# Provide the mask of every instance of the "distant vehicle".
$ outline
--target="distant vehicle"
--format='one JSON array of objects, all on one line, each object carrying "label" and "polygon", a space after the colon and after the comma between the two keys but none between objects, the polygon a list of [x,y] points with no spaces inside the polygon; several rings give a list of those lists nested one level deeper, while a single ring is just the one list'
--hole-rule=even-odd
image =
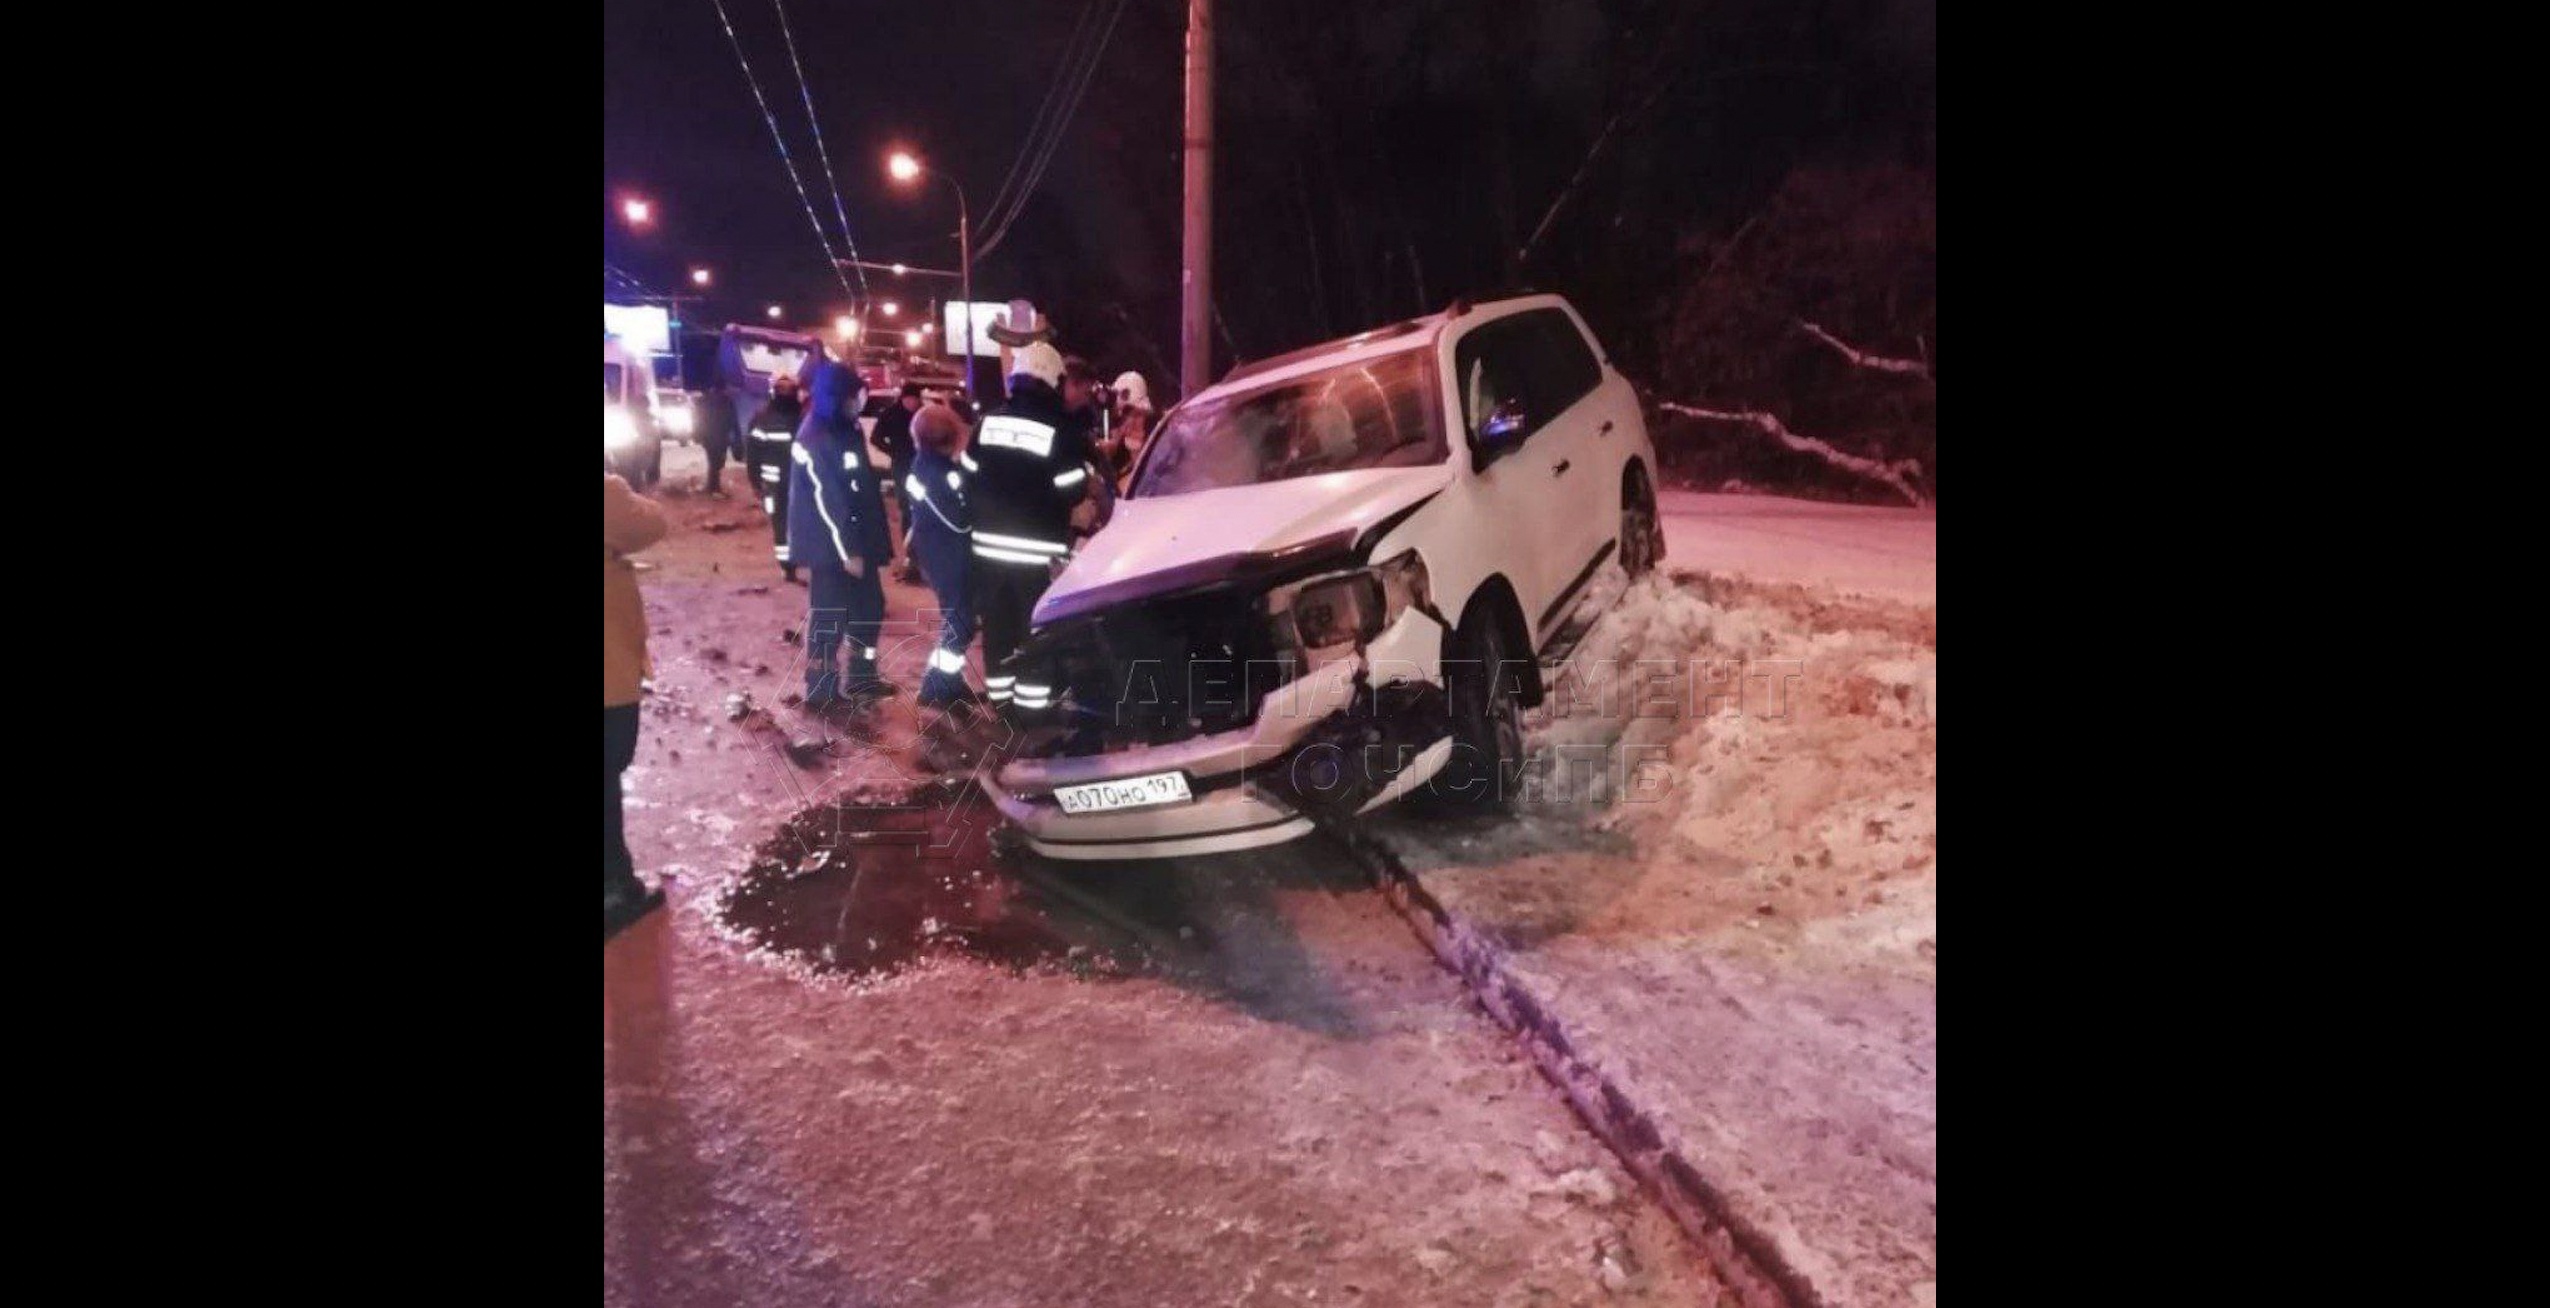
[{"label": "distant vehicle", "polygon": [[882,393],[899,391],[908,370],[905,353],[898,348],[882,345],[867,345],[859,348],[852,365],[859,375],[872,400]]},{"label": "distant vehicle", "polygon": [[639,489],[651,488],[661,477],[661,430],[656,410],[652,368],[645,359],[624,348],[616,339],[605,338],[605,467]]},{"label": "distant vehicle", "polygon": [[691,443],[696,427],[695,397],[684,391],[659,389],[656,393],[656,413],[661,434],[680,443]]},{"label": "distant vehicle", "polygon": [[1654,488],[1655,454],[1634,391],[1566,300],[1545,294],[1468,305],[1244,366],[1167,413],[1146,445],[1111,524],[1089,539],[1036,606],[1032,636],[1002,671],[1014,677],[1020,745],[987,793],[1039,853],[1062,859],[1141,859],[1244,849],[1291,840],[1316,828],[1312,815],[1351,815],[1390,803],[1424,785],[1455,805],[1493,811],[1510,805],[1524,759],[1520,718],[1601,613],[1587,586],[1608,561],[1640,576],[1662,557]]},{"label": "distant vehicle", "polygon": [[819,341],[811,335],[732,323],[725,325],[719,341],[717,374],[736,410],[738,430],[746,429],[771,396],[771,379],[782,372],[797,377],[803,394],[809,393],[814,374],[826,357]]}]

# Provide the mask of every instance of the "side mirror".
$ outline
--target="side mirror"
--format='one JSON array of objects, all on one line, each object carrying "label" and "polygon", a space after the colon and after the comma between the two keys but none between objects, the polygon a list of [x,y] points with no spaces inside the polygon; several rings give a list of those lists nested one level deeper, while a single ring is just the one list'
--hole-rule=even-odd
[{"label": "side mirror", "polygon": [[1529,416],[1519,398],[1509,398],[1500,402],[1492,411],[1477,433],[1476,444],[1481,466],[1519,446],[1530,431]]}]

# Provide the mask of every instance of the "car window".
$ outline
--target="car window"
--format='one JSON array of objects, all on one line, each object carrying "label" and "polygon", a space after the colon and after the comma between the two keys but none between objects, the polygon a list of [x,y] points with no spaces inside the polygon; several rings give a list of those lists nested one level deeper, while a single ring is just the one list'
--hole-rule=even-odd
[{"label": "car window", "polygon": [[1510,400],[1524,401],[1537,424],[1543,412],[1535,402],[1531,384],[1531,335],[1525,315],[1493,321],[1464,336],[1455,351],[1456,368],[1463,381],[1464,424],[1474,438],[1500,402]]},{"label": "car window", "polygon": [[1150,497],[1283,480],[1355,469],[1416,466],[1441,462],[1449,453],[1428,401],[1433,375],[1427,350],[1409,350],[1176,409],[1151,440],[1132,495]]},{"label": "car window", "polygon": [[1601,382],[1600,365],[1573,321],[1561,310],[1550,308],[1518,316],[1532,324],[1537,334],[1534,351],[1537,399],[1548,407],[1534,410],[1554,417],[1594,390]]},{"label": "car window", "polygon": [[1510,399],[1522,401],[1535,430],[1561,414],[1600,384],[1600,366],[1572,321],[1563,311],[1549,307],[1494,321],[1466,335],[1456,349],[1456,363],[1463,378],[1464,423],[1475,436],[1498,403]]}]

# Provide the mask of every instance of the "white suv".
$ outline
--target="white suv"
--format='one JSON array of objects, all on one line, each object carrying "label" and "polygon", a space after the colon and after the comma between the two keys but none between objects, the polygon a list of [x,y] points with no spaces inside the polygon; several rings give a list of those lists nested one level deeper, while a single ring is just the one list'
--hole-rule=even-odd
[{"label": "white suv", "polygon": [[1634,576],[1658,560],[1653,450],[1633,391],[1565,300],[1543,294],[1469,305],[1242,367],[1164,416],[1107,528],[1087,542],[1036,607],[1034,633],[1012,662],[1022,746],[999,771],[994,800],[1038,852],[1064,859],[1150,858],[1251,848],[1302,836],[1319,817],[1367,811],[1422,787],[1451,805],[1496,809],[1510,800],[1523,758],[1519,715],[1598,614],[1578,612],[1589,581],[1614,558]]}]

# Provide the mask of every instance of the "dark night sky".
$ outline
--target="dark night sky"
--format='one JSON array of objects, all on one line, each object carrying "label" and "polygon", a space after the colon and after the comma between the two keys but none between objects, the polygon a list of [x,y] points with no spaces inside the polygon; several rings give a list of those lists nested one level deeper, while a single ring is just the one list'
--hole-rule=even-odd
[{"label": "dark night sky", "polygon": [[[710,315],[754,318],[767,301],[786,304],[794,321],[819,321],[843,301],[709,0],[617,0],[605,8],[605,257],[662,290],[681,282],[691,263],[707,264],[718,274]],[[788,10],[862,257],[955,267],[954,200],[943,185],[906,190],[885,179],[882,159],[892,145],[907,143],[963,180],[980,222],[1023,140],[1079,10],[1075,3],[945,0],[925,5],[854,5],[795,0]],[[768,0],[727,0],[727,8],[829,232],[836,224],[777,23]],[[1162,61],[1174,104],[1178,40],[1130,6],[1110,48],[1110,65]],[[1049,193],[1081,170],[1095,91],[1046,175]],[[655,231],[634,236],[614,218],[615,197],[625,189],[652,196],[662,212]],[[977,263],[977,297],[996,300],[1016,291],[1014,258],[1005,250]],[[1175,122],[1160,122],[1159,150],[1174,151]]]},{"label": "dark night sky", "polygon": [[[1220,11],[1216,252],[1221,366],[1438,307],[1461,292],[1522,282],[1569,293],[1631,365],[1658,335],[1669,269],[1699,240],[1736,230],[1796,168],[1827,165],[1935,168],[1935,0],[1226,0]],[[682,288],[691,263],[716,269],[716,297],[697,321],[759,320],[762,304],[784,302],[794,323],[823,323],[843,302],[708,0],[613,0],[605,9],[605,256],[662,290]],[[1085,0],[945,0],[912,6],[792,0],[789,11],[863,256],[954,267],[953,201],[943,186],[907,193],[884,178],[883,154],[904,143],[964,178],[980,226],[1052,79]],[[977,299],[1033,298],[1101,369],[1142,367],[1157,388],[1175,372],[1183,0],[1128,0],[1106,57],[1034,200],[998,252],[977,261]],[[828,229],[832,211],[769,0],[725,0]],[[1515,253],[1610,117],[1629,109],[1624,127],[1527,265]],[[624,189],[647,193],[661,209],[657,230],[632,237],[613,214]]]}]

